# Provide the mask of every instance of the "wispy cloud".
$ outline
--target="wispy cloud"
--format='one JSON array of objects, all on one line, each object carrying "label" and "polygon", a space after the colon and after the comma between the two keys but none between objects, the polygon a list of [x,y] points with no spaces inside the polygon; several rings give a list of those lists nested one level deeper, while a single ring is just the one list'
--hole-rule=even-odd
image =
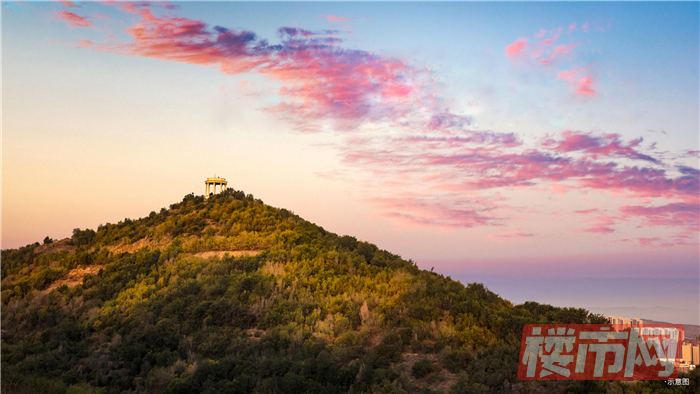
[{"label": "wispy cloud", "polygon": [[486,212],[492,208],[487,207],[477,208],[465,201],[461,203],[467,207],[455,206],[454,201],[447,203],[437,200],[433,197],[397,197],[395,198],[373,198],[369,200],[378,206],[385,212],[383,215],[408,225],[427,226],[450,229],[455,228],[467,228],[492,224],[494,218]]},{"label": "wispy cloud", "polygon": [[505,49],[505,52],[507,56],[512,57],[518,54],[519,53],[524,51],[527,42],[527,38],[519,38],[519,39],[511,44],[507,45]]},{"label": "wispy cloud", "polygon": [[598,209],[590,209],[586,210],[577,210],[575,213],[592,217],[589,219],[585,219],[583,221],[592,222],[591,226],[581,231],[585,232],[594,233],[604,235],[612,234],[616,231],[613,227],[616,222],[616,217],[608,214]]},{"label": "wispy cloud", "polygon": [[573,131],[566,131],[561,134],[561,139],[556,139],[548,138],[543,143],[543,147],[562,153],[575,152],[580,152],[589,156],[594,159],[601,157],[616,157],[647,161],[659,164],[658,160],[648,155],[640,153],[637,149],[643,141],[641,137],[626,143],[622,141],[620,135],[616,134],[608,134],[595,136],[590,133],[584,133]]},{"label": "wispy cloud", "polygon": [[552,38],[546,39],[540,41],[540,45],[547,46],[551,45],[557,42],[558,39],[562,31],[562,27],[560,27],[550,32],[553,36]]},{"label": "wispy cloud", "polygon": [[587,76],[579,79],[578,84],[576,91],[577,94],[587,96],[591,96],[597,94],[593,87],[595,83],[591,76]]},{"label": "wispy cloud", "polygon": [[59,1],[59,2],[63,7],[68,8],[80,8],[80,5],[78,5],[71,1]]},{"label": "wispy cloud", "polygon": [[565,55],[570,53],[577,45],[558,45],[555,49],[551,54],[549,58],[543,59],[538,60],[538,64],[543,65],[548,65],[552,63],[558,55]]},{"label": "wispy cloud", "polygon": [[90,27],[94,25],[91,21],[87,20],[87,17],[84,17],[71,12],[65,11],[60,11],[56,13],[58,18],[58,19],[62,20],[68,23],[69,26],[73,28],[80,27]]},{"label": "wispy cloud", "polygon": [[321,15],[320,17],[332,22],[345,22],[353,20],[355,18],[348,18],[337,16],[332,15],[334,14],[329,14],[327,15]]},{"label": "wispy cloud", "polygon": [[669,247],[674,246],[674,244],[661,238],[657,237],[651,237],[653,238],[645,237],[639,237],[637,239],[641,247]]},{"label": "wispy cloud", "polygon": [[[575,34],[568,36],[569,43],[560,44],[551,49],[559,39],[564,27],[558,27],[551,30],[541,29],[539,33],[534,35],[535,40],[549,35],[549,37],[529,44],[527,38],[521,37],[515,42],[506,46],[505,56],[512,59],[517,58],[519,67],[530,68],[537,66],[544,67],[550,70],[555,80],[564,82],[570,85],[572,90],[577,96],[586,97],[592,97],[597,95],[596,80],[596,75],[592,70],[595,63],[584,65],[579,64],[577,60],[581,51],[579,45],[581,41],[574,39]],[[567,31],[568,35],[577,32],[577,23],[571,23]]]},{"label": "wispy cloud", "polygon": [[509,240],[520,239],[527,239],[536,236],[532,233],[527,233],[520,231],[510,231],[506,232],[486,235],[489,238],[498,240],[499,239],[505,239]]},{"label": "wispy cloud", "polygon": [[676,226],[685,227],[697,231],[699,216],[700,218],[700,204],[696,203],[673,203],[659,206],[624,206],[620,208],[621,213],[628,217],[641,217],[645,220],[644,225],[649,226]]}]

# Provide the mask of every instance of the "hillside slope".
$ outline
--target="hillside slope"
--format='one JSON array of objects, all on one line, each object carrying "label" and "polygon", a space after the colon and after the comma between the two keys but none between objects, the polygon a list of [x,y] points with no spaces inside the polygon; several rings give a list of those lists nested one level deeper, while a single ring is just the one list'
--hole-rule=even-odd
[{"label": "hillside slope", "polygon": [[[475,282],[465,285],[439,274],[421,270],[412,262],[352,237],[333,234],[285,210],[271,207],[243,192],[230,190],[208,199],[187,195],[181,202],[141,219],[100,226],[97,230],[75,230],[72,238],[46,245],[35,244],[2,253],[2,393],[265,393],[596,392],[622,389],[619,383],[595,382],[519,382],[516,376],[522,325],[529,323],[584,323],[605,321],[581,309],[557,308],[532,302],[515,306]],[[625,389],[682,390],[659,383],[641,383]]]}]

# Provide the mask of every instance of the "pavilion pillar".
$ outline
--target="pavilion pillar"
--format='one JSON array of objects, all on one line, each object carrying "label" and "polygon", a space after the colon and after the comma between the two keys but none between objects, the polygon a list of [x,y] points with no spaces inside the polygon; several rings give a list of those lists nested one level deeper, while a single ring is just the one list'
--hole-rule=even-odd
[{"label": "pavilion pillar", "polygon": [[207,178],[205,181],[205,196],[208,197],[211,193],[211,195],[223,193],[226,189],[227,185],[227,181],[224,178],[215,177],[211,178]]}]

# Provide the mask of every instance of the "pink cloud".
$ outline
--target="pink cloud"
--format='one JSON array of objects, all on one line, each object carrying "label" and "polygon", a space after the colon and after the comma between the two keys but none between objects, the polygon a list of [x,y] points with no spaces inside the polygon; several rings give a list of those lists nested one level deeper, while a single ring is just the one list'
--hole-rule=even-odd
[{"label": "pink cloud", "polygon": [[[593,65],[589,65],[588,67],[579,69],[567,70],[560,71],[557,75],[557,80],[568,82],[572,87],[577,95],[588,96],[594,96],[597,92],[592,88],[595,84],[592,75],[586,75]],[[574,77],[578,75],[578,77]]]},{"label": "pink cloud", "polygon": [[586,69],[575,69],[573,70],[566,70],[559,72],[557,76],[557,80],[563,80],[568,81],[572,80],[574,76],[580,73],[586,72],[588,70]]},{"label": "pink cloud", "polygon": [[578,87],[576,91],[577,94],[585,96],[592,96],[596,94],[596,91],[592,87],[594,84],[593,79],[589,76],[583,77],[579,79]]},{"label": "pink cloud", "polygon": [[540,45],[547,46],[554,44],[558,39],[562,31],[562,30],[561,26],[560,28],[556,29],[556,33],[554,33],[555,30],[552,31],[552,34],[554,34],[554,37],[550,39],[547,39],[540,41]]},{"label": "pink cloud", "polygon": [[574,190],[577,190],[577,188],[572,186],[558,184],[554,184],[551,186],[551,190],[553,194],[564,195]]},{"label": "pink cloud", "polygon": [[585,210],[578,210],[573,212],[580,214],[587,215],[594,214],[592,221],[594,222],[593,226],[581,231],[605,235],[610,234],[615,232],[615,229],[613,227],[618,219],[617,217],[606,214],[597,209],[589,209]]},{"label": "pink cloud", "polygon": [[94,14],[90,17],[97,19],[108,20],[113,19],[107,15],[103,14]]},{"label": "pink cloud", "polygon": [[555,48],[549,59],[540,59],[537,64],[544,65],[548,65],[559,55],[565,55],[571,53],[571,52],[575,47],[576,49],[576,45],[560,45]]},{"label": "pink cloud", "polygon": [[350,21],[355,18],[351,18],[337,17],[332,14],[329,14],[325,16],[325,19],[332,22],[345,22]]},{"label": "pink cloud", "polygon": [[433,114],[428,124],[428,131],[440,130],[444,130],[448,131],[456,128],[460,130],[463,130],[465,126],[471,125],[472,121],[471,117],[467,116],[458,115],[447,112]]},{"label": "pink cloud", "polygon": [[573,49],[577,47],[577,45],[572,44],[570,45],[560,45],[556,47],[553,55],[561,55],[570,54]]},{"label": "pink cloud", "polygon": [[59,1],[60,4],[64,6],[62,7],[69,8],[80,8],[80,6],[76,5],[74,2],[70,1]]},{"label": "pink cloud", "polygon": [[[495,140],[462,139],[458,137],[440,137],[417,136],[381,141],[363,139],[360,145],[346,145],[343,154],[345,164],[371,173],[373,179],[396,179],[398,173],[405,184],[421,184],[424,191],[431,188],[456,193],[463,193],[502,188],[524,187],[532,189],[543,182],[551,182],[553,191],[557,188],[595,189],[617,192],[622,191],[638,197],[658,197],[663,198],[696,199],[699,190],[697,175],[689,174],[677,178],[669,177],[664,171],[632,167],[621,167],[612,162],[598,163],[589,159],[574,159],[570,157],[553,156],[533,150],[526,150],[521,153],[506,153]],[[428,204],[421,200],[420,211],[414,202],[410,206],[403,200],[385,200],[384,210],[394,207],[391,216],[405,223],[449,227],[485,225],[476,220],[451,222],[444,219],[451,205],[464,200],[458,195],[447,194],[444,201],[437,205]],[[610,157],[618,154],[637,155],[636,151],[626,149],[635,146],[636,142],[623,144],[618,138],[609,136],[591,137],[594,142],[570,140],[571,134],[556,144],[547,144],[547,149],[556,148],[564,154],[589,150],[598,152],[598,157]],[[581,214],[593,215],[591,226],[583,231],[605,235],[615,232],[615,222],[630,219],[630,214],[617,215],[601,212],[597,209],[576,211]],[[464,210],[480,216],[490,217],[474,207],[470,209],[459,207],[459,211]],[[577,186],[564,186],[559,182],[575,182]],[[482,145],[489,140],[492,145]]]},{"label": "pink cloud", "polygon": [[418,90],[410,81],[417,81],[416,72],[401,60],[385,58],[364,51],[343,49],[338,46],[343,40],[337,37],[338,32],[333,30],[314,32],[299,28],[283,27],[278,30],[282,41],[280,45],[269,45],[266,40],[259,40],[254,32],[233,30],[215,26],[212,31],[204,22],[176,16],[158,16],[144,5],[132,3],[124,5],[118,3],[122,10],[132,13],[137,17],[137,22],[125,30],[133,39],[131,43],[91,45],[90,48],[130,56],[141,56],[170,61],[214,67],[229,75],[251,72],[258,73],[281,84],[278,94],[286,100],[267,110],[282,116],[295,116],[301,130],[314,131],[307,122],[312,119],[337,119],[337,130],[352,130],[363,120],[389,119],[398,116],[410,96]]},{"label": "pink cloud", "polygon": [[495,239],[515,239],[530,238],[534,237],[534,233],[527,233],[515,231],[508,231],[510,232],[506,232],[498,234],[491,234],[487,235],[488,238]]},{"label": "pink cloud", "polygon": [[604,235],[614,233],[615,231],[614,229],[606,225],[602,224],[584,230],[582,231],[600,234]]},{"label": "pink cloud", "polygon": [[56,12],[58,19],[67,22],[71,28],[82,27],[89,27],[94,26],[92,22],[87,20],[86,17],[83,17],[71,12],[63,11]]},{"label": "pink cloud", "polygon": [[443,228],[467,228],[486,225],[492,222],[495,219],[483,213],[489,209],[467,209],[448,205],[444,203],[438,202],[431,198],[403,197],[397,198],[374,198],[369,201],[377,205],[387,212],[383,215],[392,218],[409,225],[429,226]]},{"label": "pink cloud", "polygon": [[[573,51],[582,51],[579,47],[583,43],[555,45],[564,29],[560,27],[547,31],[543,28],[535,37],[540,38],[550,33],[551,37],[529,44],[525,38],[521,38],[506,47],[505,55],[512,58],[517,56],[521,61],[517,62],[520,67],[527,68],[533,65],[548,67],[554,79],[567,82],[575,95],[587,97],[594,97],[597,93],[596,81],[590,71],[594,64],[589,65],[584,68],[577,68],[565,70],[556,70],[552,65],[564,63],[572,64],[578,57]],[[575,22],[569,26],[569,32],[578,28]],[[580,74],[576,80],[572,79],[575,74]],[[554,45],[554,49],[546,49]]]},{"label": "pink cloud", "polygon": [[577,30],[577,24],[575,23],[571,23],[569,26],[568,31],[566,32],[570,33]]},{"label": "pink cloud", "polygon": [[506,46],[505,52],[507,56],[512,57],[523,51],[527,42],[527,38],[521,38],[519,39],[513,43]]},{"label": "pink cloud", "polygon": [[93,48],[95,44],[94,43],[93,41],[89,40],[79,40],[77,43],[79,48]]},{"label": "pink cloud", "polygon": [[649,238],[643,237],[637,238],[637,239],[641,247],[669,247],[674,246],[674,244],[657,237]]},{"label": "pink cloud", "polygon": [[504,187],[530,187],[540,182],[553,182],[576,181],[580,187],[602,190],[623,191],[641,197],[694,198],[698,190],[698,175],[686,175],[676,178],[667,177],[665,170],[619,166],[613,162],[600,163],[589,159],[576,159],[564,156],[556,156],[535,150],[526,150],[520,153],[506,153],[498,145],[481,147],[458,144],[453,146],[442,143],[436,145],[434,141],[411,140],[410,148],[403,143],[396,145],[397,141],[384,142],[380,151],[366,144],[360,149],[347,148],[344,152],[344,163],[357,167],[374,169],[377,174],[398,171],[405,173],[423,174],[427,172],[438,175],[432,179],[450,182],[464,190],[483,190]]},{"label": "pink cloud", "polygon": [[582,29],[585,33],[589,33],[589,24],[587,21],[582,27]]},{"label": "pink cloud", "polygon": [[646,226],[678,226],[687,227],[695,231],[698,231],[699,220],[700,216],[700,204],[696,203],[672,203],[660,206],[624,206],[619,209],[625,217],[644,217]]},{"label": "pink cloud", "polygon": [[686,201],[692,201],[696,196],[699,186],[697,176],[684,176],[673,178],[666,176],[665,171],[658,169],[630,167],[626,167],[620,170],[606,173],[581,179],[580,184],[585,187],[602,190],[628,192],[638,197],[677,198]]},{"label": "pink cloud", "polygon": [[619,134],[608,134],[600,136],[593,136],[589,133],[583,133],[571,131],[567,131],[562,134],[563,139],[558,141],[552,139],[548,139],[543,142],[543,146],[551,149],[557,152],[581,152],[595,159],[602,157],[617,157],[647,161],[658,164],[658,160],[650,156],[640,153],[637,149],[643,141],[643,137],[631,141],[626,144],[621,141]]}]

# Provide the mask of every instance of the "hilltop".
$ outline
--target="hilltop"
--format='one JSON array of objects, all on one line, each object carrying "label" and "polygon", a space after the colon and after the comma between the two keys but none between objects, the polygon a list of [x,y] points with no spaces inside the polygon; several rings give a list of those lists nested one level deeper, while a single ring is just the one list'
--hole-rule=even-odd
[{"label": "hilltop", "polygon": [[[531,302],[516,306],[477,283],[464,284],[439,274],[419,269],[415,263],[353,237],[335,235],[285,209],[271,207],[250,195],[231,189],[207,199],[189,194],[180,202],[137,220],[128,219],[93,229],[76,229],[70,239],[2,251],[2,393],[350,393],[601,392],[623,390],[619,382],[520,382],[516,376],[522,326],[529,323],[599,323],[607,320],[582,309],[554,307]],[[641,382],[624,388],[658,391],[686,389],[666,386],[664,382]]]}]

